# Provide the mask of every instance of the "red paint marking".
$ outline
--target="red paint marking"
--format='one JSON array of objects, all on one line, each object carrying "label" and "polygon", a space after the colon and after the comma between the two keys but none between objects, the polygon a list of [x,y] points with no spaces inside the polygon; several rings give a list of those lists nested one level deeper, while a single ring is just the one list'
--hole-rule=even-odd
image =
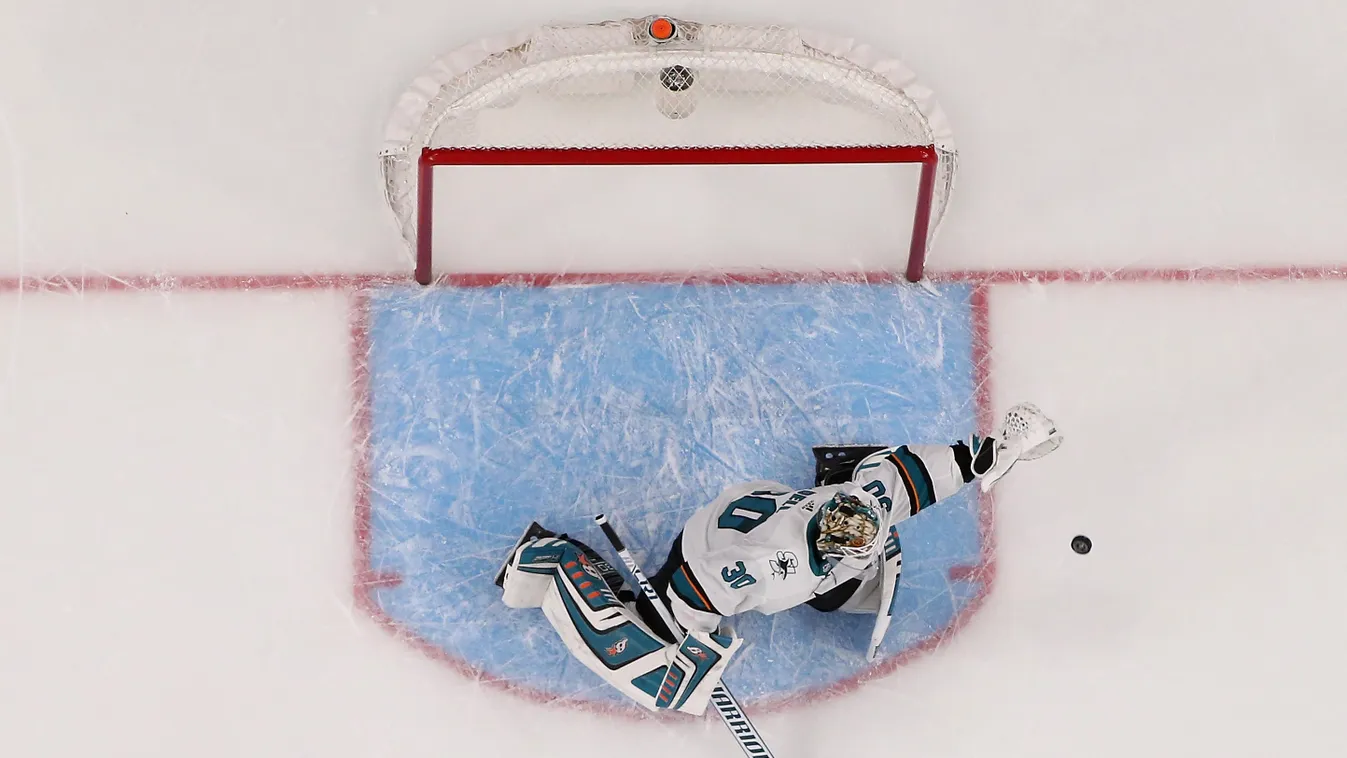
[{"label": "red paint marking", "polygon": [[[672,284],[778,284],[834,282],[880,284],[906,282],[900,271],[871,271],[867,272],[812,270],[808,271],[768,271],[734,272],[713,271],[673,272],[572,272],[471,273],[441,274],[435,281],[435,285],[463,287],[585,285],[631,283]],[[1273,280],[1347,280],[1347,263],[1318,266],[1159,268],[1075,270],[1067,269],[986,270],[928,271],[928,279],[937,283],[997,284],[1143,282],[1251,282]]]},{"label": "red paint marking", "polygon": [[586,581],[579,585],[579,589],[585,589],[589,588],[592,584],[592,582]]},{"label": "red paint marking", "polygon": [[1081,283],[1085,284],[1147,282],[1221,282],[1244,283],[1273,280],[1347,280],[1347,264],[1328,264],[1317,266],[1253,266],[1231,267],[1162,268],[999,270],[930,272],[931,280],[941,282],[961,282],[987,285],[996,284],[1052,283]]},{"label": "red paint marking", "polygon": [[354,565],[356,601],[359,606],[363,600],[372,602],[370,592],[373,588],[394,586],[390,573],[373,571],[370,558],[371,536],[371,489],[370,484],[371,452],[370,448],[372,387],[368,370],[368,357],[370,348],[369,325],[370,312],[367,293],[356,292],[351,295],[349,324],[352,400],[351,428],[353,452],[353,484],[355,504],[355,536]]},{"label": "red paint marking", "polygon": [[0,278],[0,293],[18,291],[35,293],[148,292],[302,290],[359,290],[372,287],[413,283],[411,274],[335,274],[214,275],[192,275],[152,274],[117,275],[108,274],[7,277]]},{"label": "red paint marking", "polygon": [[508,286],[535,287],[616,284],[626,283],[645,284],[729,285],[734,284],[756,285],[833,282],[878,284],[905,281],[898,272],[803,271],[799,272],[780,271],[734,272],[705,271],[701,272],[587,272],[565,273],[474,273],[442,275],[435,280],[435,285],[459,287],[485,287]]},{"label": "red paint marking", "polygon": [[[19,291],[34,293],[153,292],[304,290],[360,290],[384,286],[416,286],[410,272],[400,273],[238,274],[57,274],[42,276],[0,277],[0,293]],[[930,281],[976,284],[1175,282],[1223,282],[1246,283],[1274,280],[1347,280],[1347,263],[1312,266],[1268,266],[1169,268],[977,270],[928,271]],[[436,277],[435,285],[463,287],[580,285],[629,283],[698,284],[781,284],[817,282],[868,283],[872,284],[905,282],[901,271],[838,271],[812,270],[732,272],[710,271],[676,272],[520,272],[445,273]]]},{"label": "red paint marking", "polygon": [[982,573],[982,566],[970,564],[952,566],[947,573],[949,580],[967,582],[981,581]]},{"label": "red paint marking", "polygon": [[601,592],[595,591],[587,594],[586,597],[588,599],[594,599],[600,596]]},{"label": "red paint marking", "polygon": [[356,582],[358,586],[367,589],[391,588],[400,586],[403,580],[401,575],[395,572],[370,571],[357,574]]},{"label": "red paint marking", "polygon": [[[986,285],[976,285],[970,295],[970,303],[973,337],[973,368],[977,425],[985,434],[996,428],[997,418],[993,404],[992,387],[993,366],[990,303],[990,288]],[[993,494],[978,490],[979,514],[979,529],[981,540],[981,558],[977,573],[981,581],[979,592],[969,604],[979,606],[991,590],[995,577],[995,504]],[[954,622],[962,626],[962,616]]]},{"label": "red paint marking", "polygon": [[574,569],[577,565],[576,561],[572,561],[564,564],[564,568],[568,569]]}]

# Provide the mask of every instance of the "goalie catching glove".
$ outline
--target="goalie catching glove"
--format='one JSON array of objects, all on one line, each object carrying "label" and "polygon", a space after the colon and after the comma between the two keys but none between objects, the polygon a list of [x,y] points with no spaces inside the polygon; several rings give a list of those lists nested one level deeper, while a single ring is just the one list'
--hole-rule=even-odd
[{"label": "goalie catching glove", "polygon": [[1029,403],[1021,403],[1011,408],[1004,418],[995,438],[978,441],[977,437],[972,438],[976,451],[971,457],[971,469],[974,477],[979,479],[982,491],[987,492],[998,481],[1020,460],[1028,461],[1043,457],[1057,449],[1063,440],[1054,423],[1035,406]]}]

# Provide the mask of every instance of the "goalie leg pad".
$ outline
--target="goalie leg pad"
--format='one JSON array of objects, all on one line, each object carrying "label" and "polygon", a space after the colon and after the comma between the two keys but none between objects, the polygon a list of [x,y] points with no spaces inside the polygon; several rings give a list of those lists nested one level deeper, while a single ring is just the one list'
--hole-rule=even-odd
[{"label": "goalie leg pad", "polygon": [[557,536],[556,534],[546,529],[535,521],[530,524],[511,549],[501,567],[494,578],[494,584],[503,589],[505,574],[521,546],[540,538]]},{"label": "goalie leg pad", "polygon": [[656,707],[664,709],[670,708],[698,715],[704,713],[713,690],[719,682],[730,659],[742,643],[742,639],[702,632],[693,630],[688,634],[677,648],[667,668],[656,699]]},{"label": "goalie leg pad", "polygon": [[569,543],[589,560],[589,565],[596,569],[604,582],[614,592],[622,592],[624,584],[620,574],[608,561],[587,545],[565,534],[558,535],[533,522],[515,544],[493,582],[504,591],[503,600],[508,607],[517,608],[539,607],[562,543]]},{"label": "goalie leg pad", "polygon": [[567,549],[574,550],[566,541],[551,537],[544,537],[518,546],[505,567],[502,582],[502,601],[507,607],[519,609],[540,607],[543,603],[546,591],[553,583],[553,575]]},{"label": "goalie leg pad", "polygon": [[655,709],[652,678],[657,670],[662,677],[668,658],[667,644],[641,623],[638,616],[620,601],[603,580],[600,573],[580,549],[568,543],[553,570],[542,604],[544,614],[572,655],[594,673],[625,694],[650,709]]},{"label": "goalie leg pad", "polygon": [[[705,710],[711,693],[742,640],[730,637],[693,632],[679,645],[669,644],[653,632],[633,610],[619,600],[585,550],[562,538],[543,538],[520,548],[508,568],[505,581],[507,603],[537,596],[544,615],[574,657],[613,687],[650,710],[670,709],[701,715]],[[511,607],[537,607],[523,604]]]},{"label": "goalie leg pad", "polygon": [[617,569],[597,552],[584,543],[566,534],[559,536],[571,543],[589,559],[590,563],[599,573],[609,588],[615,593],[621,593],[624,588],[624,581]]}]

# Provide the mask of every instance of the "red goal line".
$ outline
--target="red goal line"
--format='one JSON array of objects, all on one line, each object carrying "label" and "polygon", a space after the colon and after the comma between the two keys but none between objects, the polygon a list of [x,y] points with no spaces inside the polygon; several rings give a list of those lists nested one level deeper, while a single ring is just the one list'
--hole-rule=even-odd
[{"label": "red goal line", "polygon": [[[0,277],[0,293],[59,293],[311,290],[357,290],[414,284],[415,278],[409,273],[266,274],[156,274],[97,274]],[[927,271],[927,279],[934,283],[963,283],[977,285],[1151,283],[1255,283],[1267,281],[1310,281],[1347,280],[1347,263],[1316,266],[1076,269],[973,270]],[[893,271],[816,271],[552,272],[493,272],[442,274],[433,280],[437,285],[465,287],[532,286],[637,283],[728,284],[775,284],[831,281],[861,283],[886,283],[906,280],[905,274]]]}]

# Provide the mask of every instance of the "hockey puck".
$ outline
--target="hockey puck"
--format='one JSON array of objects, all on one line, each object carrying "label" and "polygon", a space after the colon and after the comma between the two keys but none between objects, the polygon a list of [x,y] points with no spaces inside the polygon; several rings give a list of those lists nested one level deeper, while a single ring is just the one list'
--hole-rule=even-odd
[{"label": "hockey puck", "polygon": [[675,65],[661,69],[660,74],[661,84],[667,89],[674,92],[679,92],[687,90],[693,85],[695,78],[692,70],[682,65]]},{"label": "hockey puck", "polygon": [[1092,541],[1087,537],[1083,535],[1078,535],[1071,540],[1071,549],[1075,552],[1082,555],[1088,554],[1092,548]]}]

